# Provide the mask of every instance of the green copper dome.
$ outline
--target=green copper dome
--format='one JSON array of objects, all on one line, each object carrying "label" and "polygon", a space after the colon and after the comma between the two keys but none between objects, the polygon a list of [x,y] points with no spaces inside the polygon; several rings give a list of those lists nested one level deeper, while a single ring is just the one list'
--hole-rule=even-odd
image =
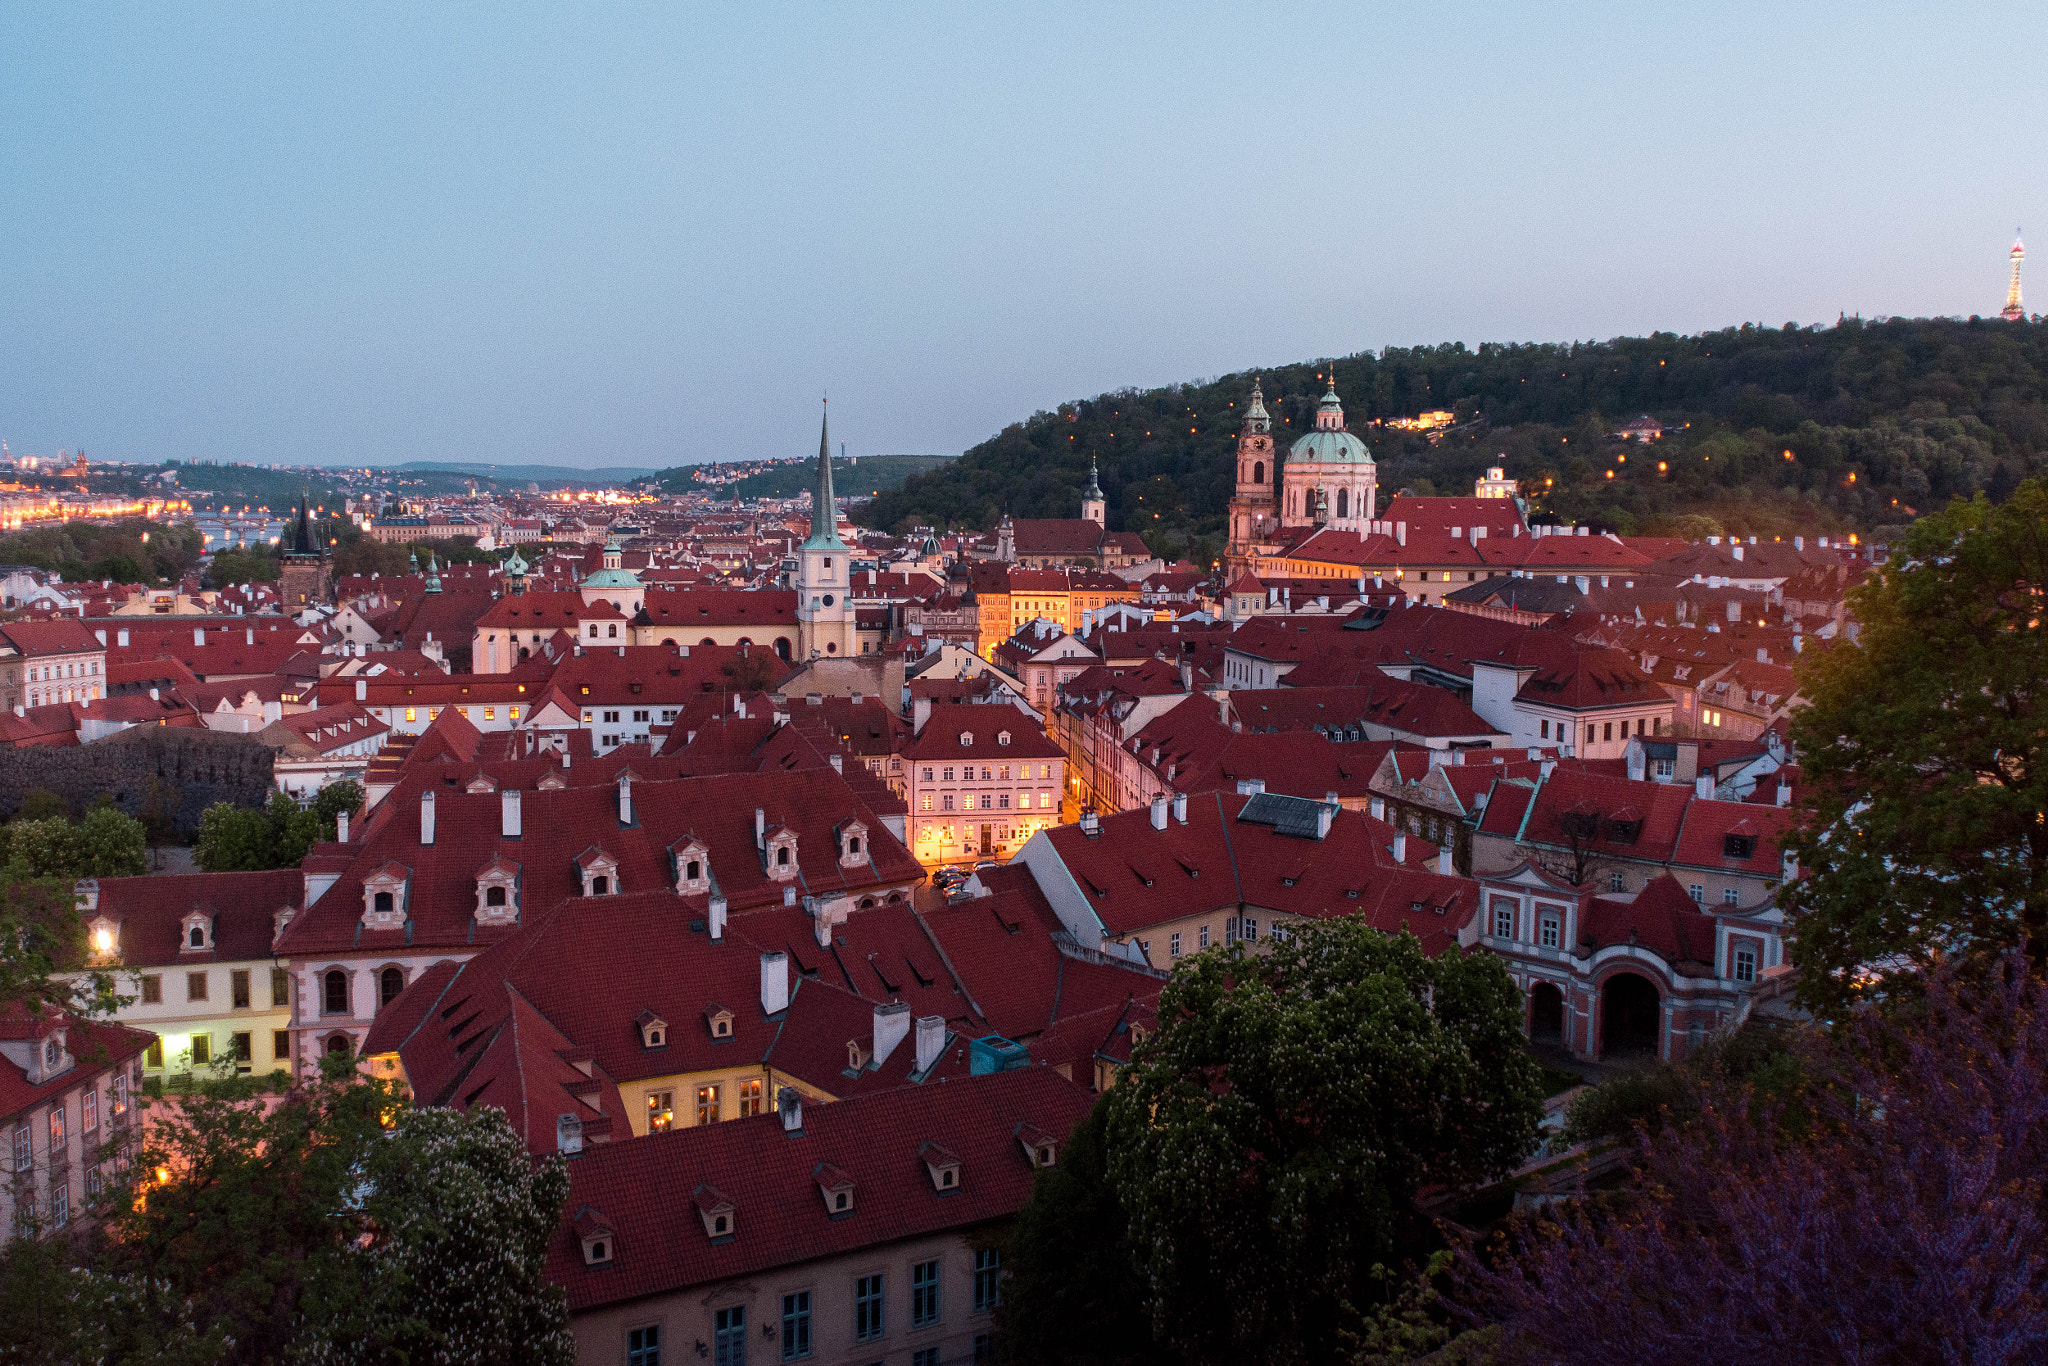
[{"label": "green copper dome", "polygon": [[1290,463],[1297,461],[1333,464],[1375,464],[1374,459],[1368,447],[1358,438],[1345,431],[1319,431],[1304,434],[1290,448],[1288,458]]}]

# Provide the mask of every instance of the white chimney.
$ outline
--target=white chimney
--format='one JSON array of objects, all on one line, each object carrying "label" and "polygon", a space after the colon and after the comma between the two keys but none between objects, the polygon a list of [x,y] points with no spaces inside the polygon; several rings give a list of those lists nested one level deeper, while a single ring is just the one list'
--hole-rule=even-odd
[{"label": "white chimney", "polygon": [[797,903],[797,891],[794,883],[784,884],[783,893],[783,907],[794,907]]},{"label": "white chimney", "polygon": [[1162,793],[1153,795],[1150,804],[1150,816],[1152,829],[1163,831],[1167,825],[1168,798]]},{"label": "white chimney", "polygon": [[757,808],[754,814],[754,824],[757,849],[765,849],[765,809]]},{"label": "white chimney", "polygon": [[1371,818],[1377,821],[1385,821],[1385,802],[1382,797],[1374,796],[1370,802],[1370,812]]},{"label": "white chimney", "polygon": [[350,814],[346,810],[337,814],[337,842],[347,843],[349,835],[349,826]]},{"label": "white chimney", "polygon": [[770,1015],[778,1014],[788,1007],[790,997],[787,954],[780,952],[763,952],[760,958],[760,996],[763,1013]]},{"label": "white chimney", "polygon": [[1776,788],[1775,805],[1779,807],[1784,807],[1789,805],[1792,789],[1788,784],[1781,780]]},{"label": "white chimney", "polygon": [[1317,839],[1322,840],[1327,838],[1333,822],[1335,813],[1339,809],[1333,802],[1318,805],[1317,816]]},{"label": "white chimney", "polygon": [[582,1121],[579,1116],[572,1113],[558,1115],[557,1130],[558,1151],[566,1155],[579,1154],[583,1149],[584,1142]]},{"label": "white chimney", "polygon": [[936,1064],[944,1047],[946,1031],[944,1017],[936,1014],[916,1018],[915,1027],[916,1070],[920,1075],[929,1072]]},{"label": "white chimney", "polygon": [[99,644],[104,648],[107,643],[107,635],[104,629],[95,630],[95,635]]},{"label": "white chimney", "polygon": [[515,787],[507,786],[501,790],[501,837],[508,838],[522,838],[522,821],[521,790]]},{"label": "white chimney", "polygon": [[435,793],[431,788],[424,791],[421,796],[420,815],[420,843],[424,846],[434,844],[435,834]]},{"label": "white chimney", "polygon": [[198,647],[202,647],[206,644],[205,633],[205,627],[194,627],[194,645]]},{"label": "white chimney", "polygon": [[618,776],[618,818],[621,826],[630,826],[633,822],[633,811],[631,791],[632,776],[629,769]]},{"label": "white chimney", "polygon": [[1395,522],[1395,532],[1397,543],[1401,546],[1405,547],[1405,542],[1407,526],[1405,521]]},{"label": "white chimney", "polygon": [[726,898],[721,895],[714,895],[709,902],[709,931],[711,942],[722,942],[728,916],[729,906]]},{"label": "white chimney", "polygon": [[245,629],[245,644],[253,646],[254,642],[254,629],[251,627]]},{"label": "white chimney", "polygon": [[1451,844],[1447,842],[1439,846],[1437,861],[1437,873],[1442,876],[1453,876],[1455,872],[1453,857],[1453,852]]},{"label": "white chimney", "polygon": [[827,756],[829,765],[836,774],[843,774],[843,760],[841,754],[834,752]]},{"label": "white chimney", "polygon": [[367,681],[359,676],[355,681],[355,700],[359,703],[365,702],[367,698]]},{"label": "white chimney", "polygon": [[1734,559],[1739,562],[1744,559],[1745,548],[1739,544],[1731,545],[1731,551]]},{"label": "white chimney", "polygon": [[127,647],[130,643],[129,631],[125,628],[118,629],[116,635],[117,645],[121,647]]},{"label": "white chimney", "polygon": [[787,1135],[800,1136],[803,1131],[802,1096],[798,1090],[792,1087],[782,1087],[777,1094],[777,1105],[783,1128]]},{"label": "white chimney", "polygon": [[1395,862],[1400,863],[1405,863],[1406,843],[1407,838],[1405,832],[1397,832],[1394,838],[1392,846],[1392,855]]},{"label": "white chimney", "polygon": [[1710,774],[1699,774],[1695,780],[1695,794],[1698,799],[1708,800],[1713,798],[1715,786],[1714,777]]},{"label": "white chimney", "polygon": [[1187,795],[1183,793],[1176,793],[1172,801],[1172,808],[1174,820],[1178,823],[1185,825],[1187,821]]},{"label": "white chimney", "polygon": [[911,1023],[910,1006],[905,1002],[894,1001],[873,1006],[873,1065],[878,1069],[885,1065],[894,1050],[909,1035]]}]

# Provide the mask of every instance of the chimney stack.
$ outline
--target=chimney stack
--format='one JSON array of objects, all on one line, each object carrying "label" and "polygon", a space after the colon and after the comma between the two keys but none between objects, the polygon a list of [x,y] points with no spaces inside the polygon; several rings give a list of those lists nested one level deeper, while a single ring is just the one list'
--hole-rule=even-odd
[{"label": "chimney stack", "polygon": [[521,790],[515,787],[508,786],[501,789],[501,837],[509,839],[522,837],[522,823]]},{"label": "chimney stack", "polygon": [[1183,825],[1187,824],[1187,795],[1183,792],[1174,794],[1172,802],[1173,817],[1176,822]]},{"label": "chimney stack", "polygon": [[1153,796],[1150,803],[1150,816],[1152,828],[1163,831],[1167,825],[1168,798],[1161,792]]},{"label": "chimney stack", "polygon": [[1775,800],[1775,805],[1779,807],[1785,807],[1789,805],[1792,791],[1791,787],[1781,779],[1776,789]]},{"label": "chimney stack", "polygon": [[621,826],[632,826],[634,817],[631,792],[632,775],[630,770],[625,770],[618,775],[618,818]]},{"label": "chimney stack", "polygon": [[1442,876],[1453,876],[1455,871],[1452,845],[1447,842],[1439,846],[1437,862],[1437,873]]},{"label": "chimney stack", "polygon": [[895,1049],[909,1036],[911,1020],[909,1003],[893,1001],[873,1006],[873,1065],[877,1069],[885,1065]]},{"label": "chimney stack", "polygon": [[916,1071],[920,1074],[928,1073],[936,1064],[944,1047],[946,1031],[944,1017],[936,1014],[916,1018],[915,1027]]},{"label": "chimney stack", "polygon": [[359,676],[355,681],[355,699],[359,704],[367,701],[367,681]]},{"label": "chimney stack", "polygon": [[1392,846],[1392,855],[1395,862],[1400,863],[1405,863],[1406,846],[1407,838],[1405,832],[1397,832],[1394,838]]},{"label": "chimney stack", "polygon": [[1326,839],[1333,823],[1335,814],[1339,808],[1335,802],[1319,804],[1317,812],[1317,840]]},{"label": "chimney stack", "polygon": [[757,808],[754,814],[754,824],[756,844],[757,849],[765,849],[765,809]]},{"label": "chimney stack", "polygon": [[790,998],[787,955],[782,952],[763,952],[760,957],[760,999],[763,1012],[768,1015],[778,1015],[788,1007]]},{"label": "chimney stack", "polygon": [[344,843],[348,842],[350,812],[342,811],[337,814],[337,842]]},{"label": "chimney stack", "polygon": [[430,788],[422,792],[420,810],[420,843],[424,846],[432,846],[435,840],[435,792]]},{"label": "chimney stack", "polygon": [[835,751],[827,756],[828,763],[835,774],[843,774],[843,756]]},{"label": "chimney stack", "polygon": [[726,898],[721,895],[713,895],[709,902],[709,932],[711,941],[715,943],[722,942],[728,916],[729,906]]},{"label": "chimney stack", "polygon": [[1370,801],[1370,812],[1371,818],[1377,821],[1385,821],[1385,799],[1379,796],[1373,796]]},{"label": "chimney stack", "polygon": [[205,632],[205,627],[194,627],[194,643],[195,647],[204,647],[206,643]]},{"label": "chimney stack", "polygon": [[119,628],[116,633],[117,645],[121,647],[127,647],[130,643],[129,631],[125,628]]},{"label": "chimney stack", "polygon": [[1715,787],[1714,777],[1710,774],[1699,774],[1695,780],[1695,796],[1701,800],[1713,799]]},{"label": "chimney stack", "polygon": [[800,1092],[792,1087],[781,1087],[777,1094],[777,1106],[785,1134],[792,1137],[801,1136],[803,1132],[802,1098]]}]

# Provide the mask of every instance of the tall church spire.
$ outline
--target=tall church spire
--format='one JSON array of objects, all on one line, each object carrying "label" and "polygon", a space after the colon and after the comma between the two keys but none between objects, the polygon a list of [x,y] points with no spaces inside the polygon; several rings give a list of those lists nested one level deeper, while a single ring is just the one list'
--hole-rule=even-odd
[{"label": "tall church spire", "polygon": [[821,433],[817,475],[812,497],[811,532],[803,548],[847,550],[836,529],[837,518],[830,466],[829,441],[829,411],[821,417]]}]

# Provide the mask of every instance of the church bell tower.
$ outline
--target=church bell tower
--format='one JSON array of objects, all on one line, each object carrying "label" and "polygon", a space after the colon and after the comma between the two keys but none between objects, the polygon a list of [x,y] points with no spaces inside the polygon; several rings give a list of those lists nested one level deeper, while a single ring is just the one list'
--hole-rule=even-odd
[{"label": "church bell tower", "polygon": [[1229,531],[1226,565],[1232,578],[1248,569],[1257,545],[1271,536],[1277,528],[1273,487],[1277,470],[1269,415],[1264,405],[1261,381],[1256,379],[1238,441],[1235,487],[1228,511]]},{"label": "church bell tower", "polygon": [[851,550],[839,536],[829,456],[829,416],[822,417],[818,467],[813,491],[810,535],[800,548],[797,583],[799,652],[804,658],[841,657],[855,653],[855,614],[848,595],[851,584]]}]

